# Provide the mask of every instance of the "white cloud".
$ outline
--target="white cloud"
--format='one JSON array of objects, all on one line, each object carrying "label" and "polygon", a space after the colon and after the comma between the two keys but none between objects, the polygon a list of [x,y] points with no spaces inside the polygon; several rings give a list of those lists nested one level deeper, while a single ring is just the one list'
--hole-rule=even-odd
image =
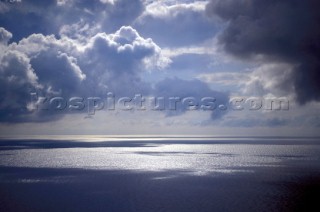
[{"label": "white cloud", "polygon": [[196,46],[183,47],[173,48],[164,48],[162,51],[165,56],[170,57],[170,58],[179,56],[185,54],[200,54],[198,55],[205,54],[214,54],[215,52],[213,48],[205,46],[201,46],[200,45]]},{"label": "white cloud", "polygon": [[203,1],[197,1],[190,3],[174,3],[171,1],[154,1],[146,6],[146,9],[142,15],[141,15],[140,19],[143,19],[144,16],[149,16],[166,19],[172,18],[184,13],[192,11],[193,12],[204,12],[206,5],[209,2]]},{"label": "white cloud", "polygon": [[100,0],[100,2],[107,4],[115,5],[113,4],[115,4],[117,0]]},{"label": "white cloud", "polygon": [[58,52],[58,57],[59,59],[63,59],[66,60],[69,67],[66,68],[69,69],[74,72],[74,73],[79,79],[80,80],[82,81],[83,80],[86,78],[86,75],[85,75],[77,64],[77,59],[71,56],[69,56],[65,53],[62,53]]},{"label": "white cloud", "polygon": [[[105,68],[111,66],[117,69],[118,73],[124,71],[128,73],[131,72],[137,72],[145,70],[152,70],[155,68],[164,68],[170,64],[170,59],[164,56],[161,51],[161,48],[156,44],[149,38],[146,39],[140,36],[136,30],[129,26],[123,26],[117,31],[113,34],[99,33],[91,38],[84,50],[86,54],[90,54],[90,60],[94,60],[98,59],[101,62],[105,64]],[[106,54],[110,54],[108,56],[110,59],[105,60]]]},{"label": "white cloud", "polygon": [[7,45],[7,44],[12,37],[12,33],[11,33],[2,27],[0,27],[0,46],[1,44],[3,45]]}]

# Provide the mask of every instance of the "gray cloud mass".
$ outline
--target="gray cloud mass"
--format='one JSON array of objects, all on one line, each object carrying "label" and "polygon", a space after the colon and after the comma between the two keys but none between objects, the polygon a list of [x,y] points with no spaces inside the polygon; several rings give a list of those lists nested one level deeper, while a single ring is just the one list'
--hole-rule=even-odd
[{"label": "gray cloud mass", "polygon": [[[302,104],[313,100],[320,101],[320,95],[320,2],[316,0],[271,0],[267,1],[263,0],[211,0],[207,6],[206,11],[209,16],[218,16],[224,20],[228,21],[228,25],[219,37],[219,41],[227,52],[237,57],[244,59],[251,59],[258,56],[262,56],[264,61],[287,63],[294,66],[290,79],[292,81],[298,102]],[[282,89],[286,90],[286,85]],[[287,82],[282,83],[287,84]]]}]

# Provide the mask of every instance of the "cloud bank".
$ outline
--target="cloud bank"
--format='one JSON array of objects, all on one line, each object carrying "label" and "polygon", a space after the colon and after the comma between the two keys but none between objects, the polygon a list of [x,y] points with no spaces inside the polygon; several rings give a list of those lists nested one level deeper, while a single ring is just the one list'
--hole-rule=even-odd
[{"label": "cloud bank", "polygon": [[[163,55],[160,47],[149,38],[144,38],[133,28],[129,26],[122,26],[118,31],[109,34],[101,32],[85,39],[73,39],[65,35],[59,39],[53,35],[33,34],[17,42],[8,43],[12,37],[12,33],[3,28],[0,28],[2,54],[0,56],[0,78],[2,87],[0,95],[1,101],[0,109],[2,114],[1,121],[8,122],[47,121],[58,119],[63,116],[65,112],[34,110],[35,104],[32,93],[37,93],[38,97],[42,96],[47,98],[61,96],[66,99],[76,96],[84,97],[95,96],[103,98],[108,92],[112,92],[119,97],[124,96],[132,97],[136,94],[161,96],[166,97],[177,95],[182,98],[189,96],[200,98],[206,96],[213,96],[223,103],[228,101],[227,93],[217,92],[210,89],[205,83],[198,80],[166,79],[157,81],[154,85],[144,80],[143,75],[153,71],[160,71],[170,65],[171,60]],[[177,115],[187,112],[179,107]],[[215,112],[212,118],[217,118],[219,114]]]}]

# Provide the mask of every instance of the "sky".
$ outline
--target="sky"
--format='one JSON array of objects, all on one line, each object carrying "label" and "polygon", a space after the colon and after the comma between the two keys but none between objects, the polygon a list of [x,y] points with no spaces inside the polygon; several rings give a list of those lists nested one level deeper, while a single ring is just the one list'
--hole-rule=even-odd
[{"label": "sky", "polygon": [[80,135],[85,134],[114,135],[253,136],[320,136],[320,33],[320,3],[315,0],[201,0],[197,1],[187,0],[43,0],[0,0],[0,135]]}]

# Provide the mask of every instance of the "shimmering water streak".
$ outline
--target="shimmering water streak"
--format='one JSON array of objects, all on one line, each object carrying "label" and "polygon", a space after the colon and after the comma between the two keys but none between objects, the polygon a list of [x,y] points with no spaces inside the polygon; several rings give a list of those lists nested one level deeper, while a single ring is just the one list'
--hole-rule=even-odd
[{"label": "shimmering water streak", "polygon": [[251,172],[257,167],[261,167],[320,166],[320,144],[318,138],[270,138],[265,137],[255,138],[221,138],[203,137],[199,138],[191,137],[186,138],[181,136],[169,137],[132,137],[116,136],[112,137],[98,136],[90,136],[88,137],[74,137],[70,140],[71,137],[54,137],[44,140],[40,137],[27,140],[20,139],[4,140],[0,141],[0,166],[17,167],[65,168],[74,168],[108,170],[162,171],[167,170],[172,170],[185,171],[190,174],[201,175],[218,173]]}]

